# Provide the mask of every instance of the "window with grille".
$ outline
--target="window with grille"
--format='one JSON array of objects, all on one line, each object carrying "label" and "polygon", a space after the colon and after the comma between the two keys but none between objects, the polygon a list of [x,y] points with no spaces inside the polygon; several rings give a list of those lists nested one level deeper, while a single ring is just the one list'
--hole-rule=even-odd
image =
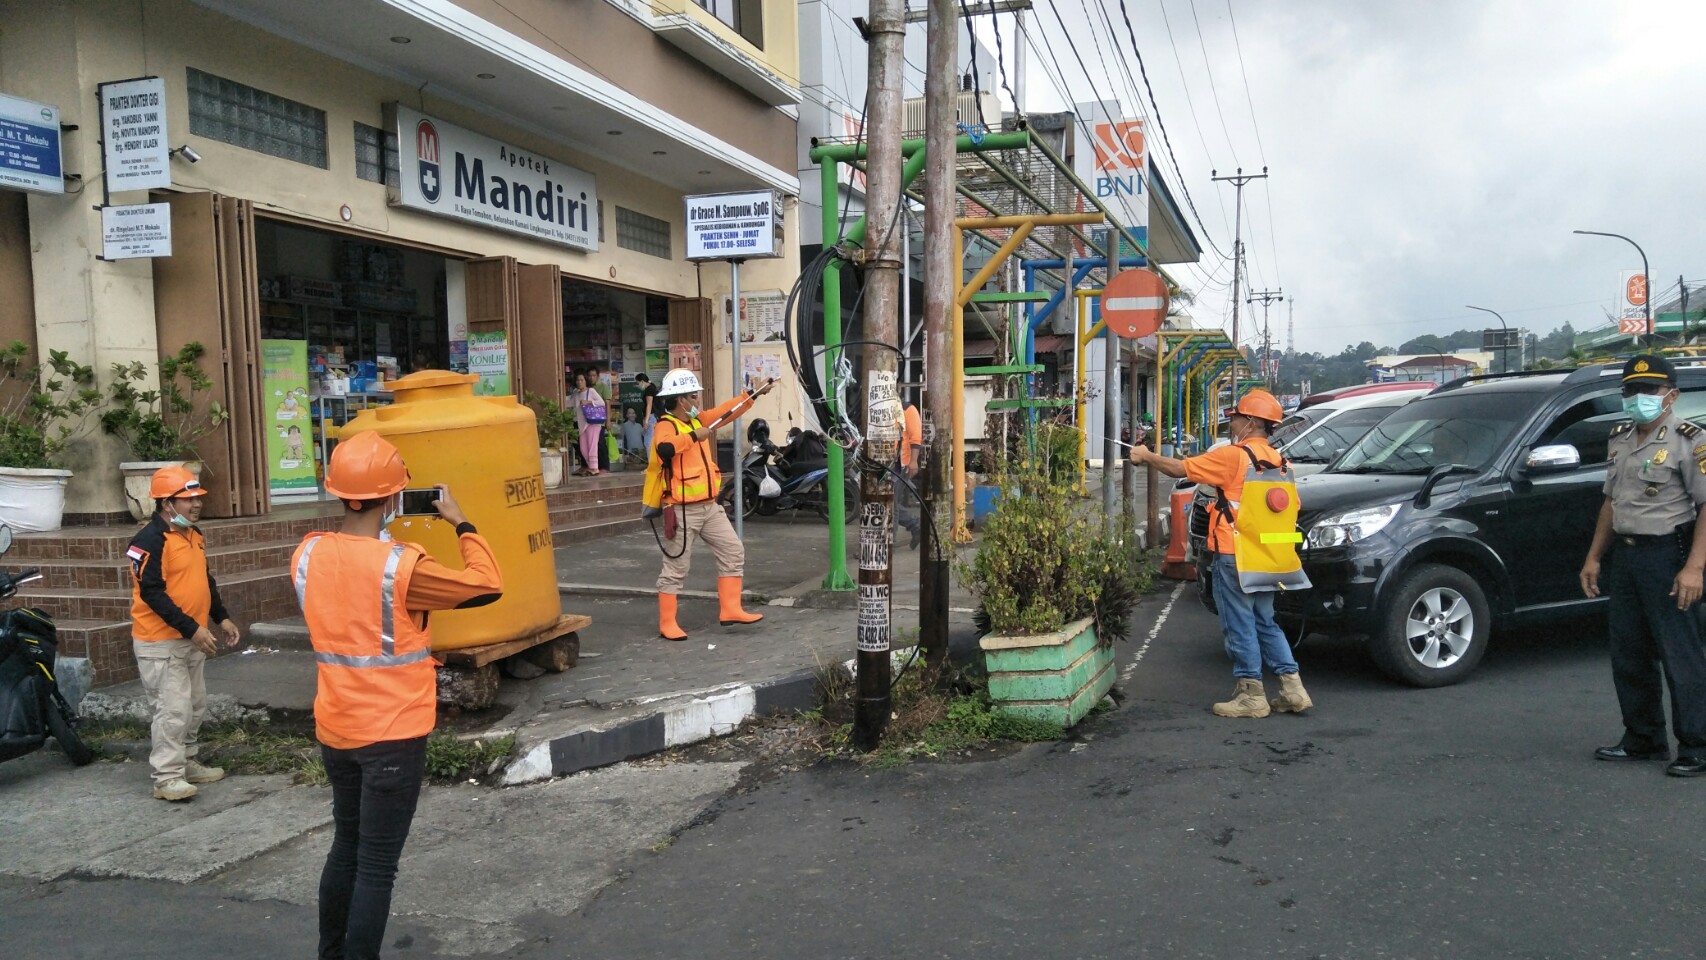
[{"label": "window with grille", "polygon": [[654,218],[617,205],[616,210],[616,230],[618,247],[666,259],[672,259],[671,226],[669,221]]},{"label": "window with grille", "polygon": [[395,133],[358,122],[354,122],[354,147],[357,175],[359,179],[383,183],[395,189],[399,184],[398,142]]},{"label": "window with grille", "polygon": [[191,134],[324,169],[328,167],[326,114],[322,110],[194,69],[187,68]]}]

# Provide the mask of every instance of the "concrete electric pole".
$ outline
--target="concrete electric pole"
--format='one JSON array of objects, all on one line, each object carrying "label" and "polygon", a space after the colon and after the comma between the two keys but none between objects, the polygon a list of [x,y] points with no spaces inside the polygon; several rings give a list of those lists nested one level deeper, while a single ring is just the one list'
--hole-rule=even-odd
[{"label": "concrete electric pole", "polygon": [[1251,305],[1260,302],[1263,307],[1263,333],[1262,375],[1271,393],[1275,386],[1275,374],[1272,368],[1272,349],[1271,328],[1269,324],[1269,308],[1272,303],[1285,301],[1281,290],[1251,291],[1244,302]]},{"label": "concrete electric pole", "polygon": [[951,529],[951,510],[945,492],[952,443],[958,441],[951,432],[951,313],[959,285],[954,254],[958,18],[954,0],[929,0],[927,9],[926,102],[926,152],[924,234],[924,323],[925,387],[922,413],[925,447],[921,468],[920,646],[929,675],[939,677],[948,653],[948,634],[951,538],[943,535]]},{"label": "concrete electric pole", "polygon": [[860,538],[857,607],[857,683],[853,741],[867,752],[878,747],[890,713],[892,608],[893,480],[888,471],[897,464],[903,412],[898,383],[898,310],[901,257],[902,149],[905,0],[871,0],[869,11],[869,63],[870,107],[867,200],[866,282],[864,308],[865,422],[861,466]]}]

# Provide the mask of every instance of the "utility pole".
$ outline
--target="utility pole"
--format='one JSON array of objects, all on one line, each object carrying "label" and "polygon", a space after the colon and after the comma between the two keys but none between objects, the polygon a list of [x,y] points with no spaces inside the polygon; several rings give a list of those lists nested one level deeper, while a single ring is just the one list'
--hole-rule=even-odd
[{"label": "utility pole", "polygon": [[1235,204],[1234,269],[1232,281],[1232,324],[1231,339],[1234,353],[1231,363],[1231,399],[1234,406],[1238,398],[1240,342],[1239,337],[1239,317],[1238,310],[1239,288],[1243,259],[1243,248],[1241,238],[1242,190],[1252,180],[1266,179],[1268,167],[1264,166],[1261,174],[1243,175],[1241,168],[1237,168],[1235,174],[1224,177],[1217,176],[1217,171],[1211,169],[1211,180],[1218,182],[1232,182],[1236,188]]},{"label": "utility pole", "polygon": [[948,650],[951,537],[937,535],[951,529],[951,508],[945,492],[952,444],[960,441],[949,428],[953,414],[951,408],[952,352],[949,341],[953,302],[959,285],[954,250],[958,17],[954,0],[928,0],[927,18],[924,249],[924,323],[925,391],[921,408],[925,447],[919,478],[921,485],[920,627],[919,642],[929,676],[941,677]]},{"label": "utility pole", "polygon": [[901,247],[899,224],[901,193],[905,0],[871,0],[869,11],[869,60],[870,110],[867,195],[867,241],[864,258],[867,271],[864,316],[864,370],[866,393],[861,496],[857,620],[857,671],[853,742],[866,752],[878,747],[890,713],[892,544],[893,479],[887,471],[897,463],[902,423],[896,352],[890,347],[899,341],[897,317]]},{"label": "utility pole", "polygon": [[[1116,526],[1114,480],[1120,394],[1118,388],[1118,365],[1120,338],[1115,336],[1110,328],[1104,328],[1103,337],[1105,349],[1104,356],[1102,479],[1103,528],[1106,535],[1113,536]],[[1123,228],[1111,228],[1104,232],[1106,257],[1106,283],[1111,284],[1119,272],[1123,251]]]},{"label": "utility pole", "polygon": [[1253,306],[1258,301],[1263,305],[1263,377],[1271,393],[1275,388],[1273,366],[1272,362],[1271,329],[1269,322],[1269,308],[1272,303],[1285,301],[1281,290],[1251,291],[1244,302]]}]

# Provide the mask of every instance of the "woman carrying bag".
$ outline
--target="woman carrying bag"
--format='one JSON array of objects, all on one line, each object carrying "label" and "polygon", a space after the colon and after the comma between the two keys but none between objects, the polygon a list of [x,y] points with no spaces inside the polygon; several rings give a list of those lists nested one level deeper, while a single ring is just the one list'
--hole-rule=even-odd
[{"label": "woman carrying bag", "polygon": [[577,373],[571,400],[576,406],[576,416],[579,429],[579,448],[585,465],[579,475],[594,476],[599,475],[599,446],[604,425],[608,418],[608,405],[598,391],[590,387],[586,375]]}]

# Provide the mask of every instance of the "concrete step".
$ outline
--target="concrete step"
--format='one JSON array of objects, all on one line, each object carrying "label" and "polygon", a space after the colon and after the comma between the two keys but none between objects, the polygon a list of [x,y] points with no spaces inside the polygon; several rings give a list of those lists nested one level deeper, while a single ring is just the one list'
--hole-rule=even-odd
[{"label": "concrete step", "polygon": [[[121,561],[130,541],[141,527],[141,523],[120,526],[70,527],[50,533],[19,534],[7,556],[7,563],[17,566],[30,565],[51,561]],[[285,508],[263,517],[203,521],[199,525],[211,544],[233,546],[299,541],[309,531],[331,529],[342,512],[338,503],[326,502]]]},{"label": "concrete step", "polygon": [[[18,591],[15,599],[18,604],[41,608],[57,620],[77,620],[111,622],[129,619],[132,599],[130,590],[65,587],[50,587],[34,582]],[[218,578],[221,597],[230,612],[241,622],[250,602],[268,597],[275,591],[273,581],[278,580],[286,594],[290,592],[287,567],[281,566],[269,570],[247,571]]]},{"label": "concrete step", "polygon": [[[31,560],[26,563],[39,569],[44,579],[33,585],[36,589],[82,589],[120,591],[128,595],[132,589],[133,580],[129,563],[122,555],[115,559],[91,560]],[[286,566],[300,542],[300,538],[266,543],[241,543],[211,546],[208,552],[209,567],[215,578],[221,581],[245,573]]]}]

